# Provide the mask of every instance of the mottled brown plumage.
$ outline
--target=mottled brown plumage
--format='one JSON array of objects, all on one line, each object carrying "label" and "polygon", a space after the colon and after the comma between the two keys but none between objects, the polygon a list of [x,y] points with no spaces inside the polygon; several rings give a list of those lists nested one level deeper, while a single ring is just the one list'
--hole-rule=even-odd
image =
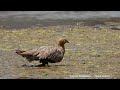
[{"label": "mottled brown plumage", "polygon": [[26,51],[20,50],[16,50],[16,52],[17,54],[23,56],[21,57],[25,57],[28,61],[32,62],[30,61],[39,60],[40,62],[40,64],[41,62],[44,67],[47,63],[48,66],[48,62],[53,63],[60,62],[63,58],[65,51],[64,43],[65,44],[66,43],[70,43],[65,39],[60,38],[60,39],[57,46],[54,47],[50,46],[43,46],[39,48],[34,49]]}]

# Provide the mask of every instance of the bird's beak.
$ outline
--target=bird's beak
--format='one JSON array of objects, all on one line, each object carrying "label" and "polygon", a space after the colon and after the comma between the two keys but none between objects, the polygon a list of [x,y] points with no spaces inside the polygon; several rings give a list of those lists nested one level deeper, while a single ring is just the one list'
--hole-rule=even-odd
[{"label": "bird's beak", "polygon": [[68,43],[70,42],[66,40],[66,43]]}]

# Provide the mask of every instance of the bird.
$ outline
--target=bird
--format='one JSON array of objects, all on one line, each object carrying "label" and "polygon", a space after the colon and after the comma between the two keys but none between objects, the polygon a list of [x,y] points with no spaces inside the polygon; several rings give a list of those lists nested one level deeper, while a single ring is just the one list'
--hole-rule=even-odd
[{"label": "bird", "polygon": [[63,58],[65,53],[65,44],[70,42],[66,39],[62,38],[61,37],[58,41],[57,45],[55,46],[42,46],[38,48],[33,49],[25,51],[26,50],[16,50],[15,52],[19,55],[26,58],[29,62],[35,61],[39,61],[41,63],[43,63],[38,66],[46,66],[47,65],[48,67],[48,63],[56,63],[62,61]]}]

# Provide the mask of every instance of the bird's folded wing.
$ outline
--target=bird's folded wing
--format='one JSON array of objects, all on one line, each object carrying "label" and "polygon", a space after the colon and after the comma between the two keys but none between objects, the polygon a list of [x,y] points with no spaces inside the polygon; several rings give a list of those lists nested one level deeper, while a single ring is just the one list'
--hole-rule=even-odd
[{"label": "bird's folded wing", "polygon": [[22,53],[20,54],[22,55],[34,55],[37,51],[37,49],[34,49],[26,51]]},{"label": "bird's folded wing", "polygon": [[59,50],[56,48],[47,48],[40,50],[38,55],[36,56],[40,58],[38,59],[52,59],[50,60],[61,59],[63,56],[63,52]]},{"label": "bird's folded wing", "polygon": [[53,52],[56,50],[51,47],[45,47],[41,49],[38,49],[38,53],[36,55],[38,56],[35,56],[40,58],[38,59],[47,59],[49,55],[53,53]]},{"label": "bird's folded wing", "polygon": [[62,58],[64,54],[62,50],[60,49],[62,48],[50,47],[41,47],[37,49],[35,49],[21,53],[21,55],[26,56],[28,55],[39,58],[40,59],[45,59],[58,60],[62,59]]}]

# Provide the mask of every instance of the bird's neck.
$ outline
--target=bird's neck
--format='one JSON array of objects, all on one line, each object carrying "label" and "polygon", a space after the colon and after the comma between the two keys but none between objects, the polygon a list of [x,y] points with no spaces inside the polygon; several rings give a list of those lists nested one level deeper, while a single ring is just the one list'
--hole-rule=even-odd
[{"label": "bird's neck", "polygon": [[59,43],[58,46],[62,47],[65,53],[65,48],[63,43]]}]

